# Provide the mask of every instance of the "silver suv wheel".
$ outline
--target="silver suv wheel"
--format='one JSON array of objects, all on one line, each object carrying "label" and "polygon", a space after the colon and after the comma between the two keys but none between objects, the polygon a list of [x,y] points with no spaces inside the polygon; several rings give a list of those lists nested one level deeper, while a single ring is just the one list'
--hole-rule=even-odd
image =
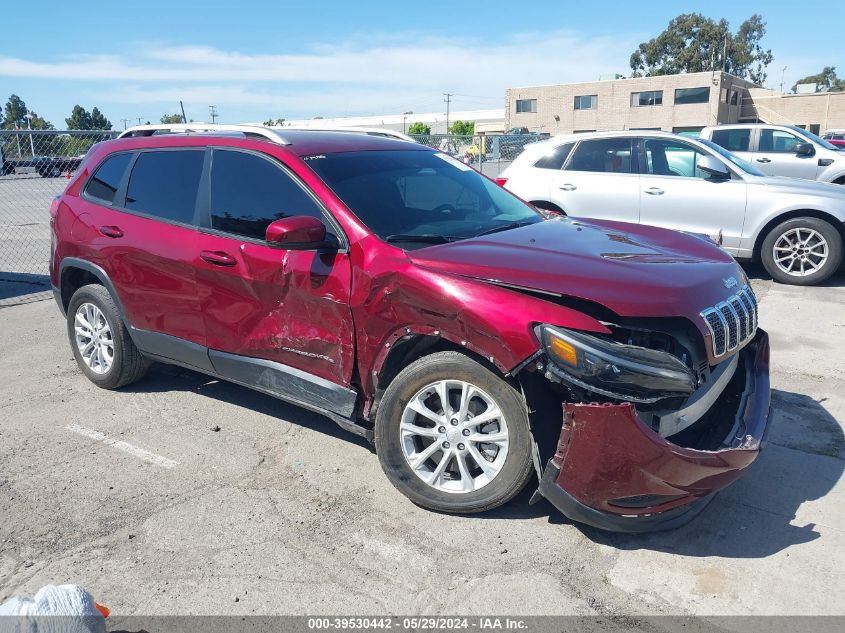
[{"label": "silver suv wheel", "polygon": [[773,248],[773,259],[778,268],[790,276],[802,277],[813,274],[824,266],[829,256],[829,249],[827,241],[819,232],[809,228],[791,228],[779,236],[775,241]]},{"label": "silver suv wheel", "polygon": [[496,478],[506,461],[509,443],[508,425],[500,407],[490,395],[471,383],[459,380],[442,380],[426,385],[413,396],[404,409],[400,424],[400,435],[402,450],[406,461],[417,477],[436,490],[449,493],[469,493],[484,487]]},{"label": "silver suv wheel", "polygon": [[76,310],[74,321],[75,342],[83,360],[94,373],[102,375],[108,372],[114,362],[114,342],[111,330],[104,314],[95,304],[86,302],[81,304]]}]

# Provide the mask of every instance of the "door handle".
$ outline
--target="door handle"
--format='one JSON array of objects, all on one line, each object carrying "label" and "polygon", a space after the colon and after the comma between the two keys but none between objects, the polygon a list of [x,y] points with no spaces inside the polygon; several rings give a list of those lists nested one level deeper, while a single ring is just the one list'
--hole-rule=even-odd
[{"label": "door handle", "polygon": [[106,225],[99,228],[100,233],[107,237],[114,238],[121,238],[124,234],[122,230],[119,227],[111,225]]},{"label": "door handle", "polygon": [[211,251],[205,250],[200,253],[201,260],[202,259],[208,263],[218,266],[231,267],[235,266],[237,262],[233,257],[226,253],[221,251]]},{"label": "door handle", "polygon": [[577,186],[572,184],[567,183],[559,187],[560,190],[567,191],[573,191],[577,189]]},{"label": "door handle", "polygon": [[663,195],[665,191],[657,187],[652,187],[644,191],[646,193],[650,195]]},{"label": "door handle", "polygon": [[759,158],[755,161],[762,163],[770,163],[771,161],[771,159],[767,158]]}]

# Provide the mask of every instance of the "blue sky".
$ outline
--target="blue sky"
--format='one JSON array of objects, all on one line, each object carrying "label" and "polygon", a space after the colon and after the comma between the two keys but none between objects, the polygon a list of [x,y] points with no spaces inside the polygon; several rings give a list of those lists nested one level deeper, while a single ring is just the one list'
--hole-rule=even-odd
[{"label": "blue sky", "polygon": [[116,127],[123,127],[122,118],[157,121],[162,114],[177,112],[180,97],[191,119],[208,120],[208,104],[216,104],[222,122],[258,121],[271,117],[298,118],[443,110],[441,92],[454,92],[453,110],[502,107],[506,87],[593,80],[606,73],[629,73],[628,57],[639,43],[659,33],[674,15],[694,11],[729,20],[733,29],[757,10],[768,23],[764,45],[775,53],[767,84],[777,88],[785,65],[785,86],[825,65],[836,65],[845,76],[845,45],[837,26],[845,22],[845,3],[835,0],[820,2],[753,2],[641,2],[495,1],[430,0],[424,3],[373,0],[308,2],[151,0],[135,3],[89,0],[82,4],[41,0],[35,10],[23,9],[4,27],[0,45],[0,100],[15,92],[29,107],[61,129],[74,104],[100,108]]}]

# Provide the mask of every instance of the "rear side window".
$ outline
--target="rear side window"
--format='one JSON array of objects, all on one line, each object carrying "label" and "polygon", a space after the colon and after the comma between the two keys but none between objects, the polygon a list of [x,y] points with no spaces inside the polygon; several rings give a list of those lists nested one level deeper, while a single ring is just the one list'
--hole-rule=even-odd
[{"label": "rear side window", "polygon": [[110,156],[102,163],[86,186],[85,193],[89,196],[110,204],[114,203],[114,199],[132,155],[125,153]]},{"label": "rear side window", "polygon": [[558,170],[561,169],[572,149],[575,143],[568,143],[555,148],[548,154],[544,156],[533,165],[538,168]]},{"label": "rear side window", "polygon": [[573,155],[566,167],[566,171],[582,171],[616,173],[633,173],[632,156],[632,138],[608,138],[607,139],[585,140],[580,142],[575,150]]},{"label": "rear side window", "polygon": [[718,129],[713,131],[712,136],[712,141],[729,151],[735,152],[740,151],[745,152],[749,151],[749,147],[751,131],[749,128],[733,128],[731,129]]},{"label": "rear side window", "polygon": [[261,240],[265,239],[267,226],[275,220],[293,216],[307,215],[325,221],[322,209],[296,181],[283,168],[272,161],[253,154],[226,150],[214,150],[212,161],[211,180],[211,226],[215,229]]},{"label": "rear side window", "polygon": [[189,224],[193,223],[198,188],[204,161],[204,150],[179,150],[175,151],[154,151],[141,153],[134,165],[128,185],[125,205],[127,209],[134,210],[166,220]]},{"label": "rear side window", "polygon": [[797,136],[783,130],[764,128],[760,130],[759,148],[759,152],[785,153],[790,153],[794,151],[794,147],[804,141]]}]

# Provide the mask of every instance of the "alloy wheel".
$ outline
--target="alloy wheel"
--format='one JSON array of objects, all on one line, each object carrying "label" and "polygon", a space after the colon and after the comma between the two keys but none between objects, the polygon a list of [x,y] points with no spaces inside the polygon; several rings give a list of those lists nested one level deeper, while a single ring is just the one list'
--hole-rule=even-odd
[{"label": "alloy wheel", "polygon": [[773,259],[777,267],[788,275],[801,277],[813,274],[823,267],[829,258],[829,246],[824,237],[818,232],[809,228],[793,228],[780,235],[775,242],[773,248]]},{"label": "alloy wheel", "polygon": [[102,311],[94,303],[82,303],[78,308],[75,314],[74,325],[75,341],[80,354],[86,365],[96,374],[104,374],[108,372],[114,361],[114,342],[111,329]]},{"label": "alloy wheel", "polygon": [[430,384],[418,391],[405,407],[400,424],[400,439],[405,459],[418,478],[433,488],[446,493],[466,493],[475,491],[490,483],[500,473],[507,457],[509,440],[507,423],[499,406],[492,397],[471,383],[459,380],[442,380]]}]

